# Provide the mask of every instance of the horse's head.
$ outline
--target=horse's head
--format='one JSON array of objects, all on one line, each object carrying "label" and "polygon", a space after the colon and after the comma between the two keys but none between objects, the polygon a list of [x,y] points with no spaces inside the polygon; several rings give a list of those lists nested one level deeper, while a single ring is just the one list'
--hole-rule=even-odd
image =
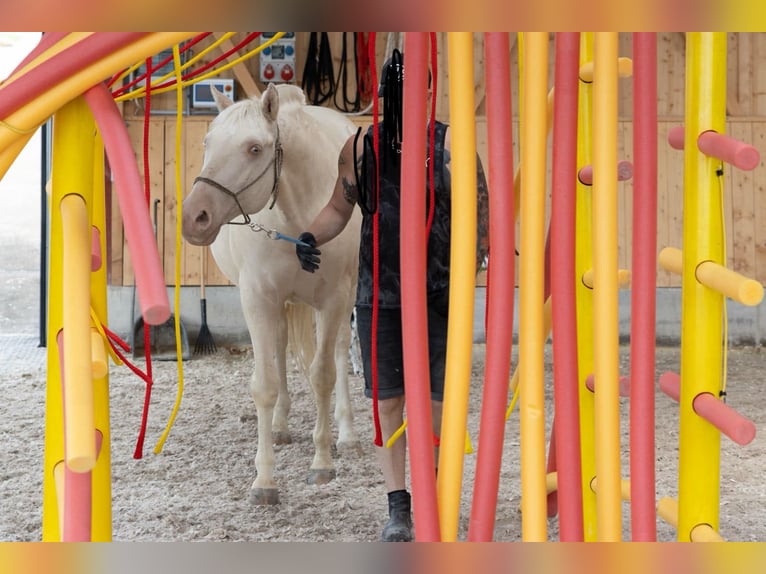
[{"label": "horse's head", "polygon": [[197,245],[209,245],[215,240],[222,225],[236,219],[240,222],[249,221],[249,214],[257,213],[276,197],[282,158],[282,151],[277,120],[279,108],[279,93],[273,85],[269,85],[260,98],[254,98],[233,103],[213,87],[213,94],[220,113],[213,121],[205,137],[203,167],[183,205],[182,232],[187,242]]}]

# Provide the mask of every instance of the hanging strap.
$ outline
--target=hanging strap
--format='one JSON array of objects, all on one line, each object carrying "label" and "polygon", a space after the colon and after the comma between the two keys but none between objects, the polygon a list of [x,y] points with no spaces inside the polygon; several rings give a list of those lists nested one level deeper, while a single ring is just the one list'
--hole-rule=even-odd
[{"label": "hanging strap", "polygon": [[330,47],[328,32],[322,32],[318,40],[317,32],[311,32],[302,81],[302,87],[309,102],[314,105],[320,105],[334,95],[336,89],[335,84],[334,69]]},{"label": "hanging strap", "polygon": [[[347,36],[347,32],[342,32],[342,50],[338,73],[338,77],[336,81],[336,89],[334,95],[334,103],[336,108],[347,113],[358,112],[361,108],[361,98],[359,88],[359,76],[357,46],[357,33],[353,32],[353,55],[354,61],[353,72],[355,76],[355,87],[351,96],[348,93],[348,66],[347,61],[348,57]],[[338,91],[342,92],[342,102],[338,104]]]}]

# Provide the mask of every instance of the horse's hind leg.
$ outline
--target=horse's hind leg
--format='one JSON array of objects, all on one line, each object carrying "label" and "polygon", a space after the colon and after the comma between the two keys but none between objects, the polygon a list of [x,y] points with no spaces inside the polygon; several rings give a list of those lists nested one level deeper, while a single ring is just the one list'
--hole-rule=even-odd
[{"label": "horse's hind leg", "polygon": [[276,348],[277,359],[276,366],[278,374],[278,394],[273,416],[272,432],[273,444],[278,445],[292,444],[292,437],[288,425],[289,414],[291,407],[291,398],[289,392],[287,383],[286,362],[286,341],[279,341]]},{"label": "horse's hind leg", "polygon": [[338,426],[338,434],[337,447],[340,452],[351,452],[360,453],[361,445],[354,428],[349,388],[348,374],[352,329],[350,321],[342,322],[339,328],[335,352],[336,377],[335,388],[335,419]]},{"label": "horse's hind leg", "polygon": [[332,394],[336,378],[335,353],[335,345],[337,334],[337,325],[329,321],[326,313],[317,313],[317,347],[315,355],[310,367],[309,376],[316,403],[317,414],[313,437],[315,452],[308,479],[310,484],[324,484],[334,479],[336,475],[331,452],[332,437],[331,424],[331,406]]}]

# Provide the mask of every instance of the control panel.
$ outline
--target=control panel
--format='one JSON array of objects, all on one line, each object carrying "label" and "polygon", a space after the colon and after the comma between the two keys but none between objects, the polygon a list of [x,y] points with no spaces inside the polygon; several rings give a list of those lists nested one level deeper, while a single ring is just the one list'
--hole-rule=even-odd
[{"label": "control panel", "polygon": [[[260,52],[260,81],[266,83],[287,83],[294,82],[296,74],[295,36],[295,32],[286,32],[283,36]],[[274,38],[275,33],[263,32],[261,36],[261,45]]]}]

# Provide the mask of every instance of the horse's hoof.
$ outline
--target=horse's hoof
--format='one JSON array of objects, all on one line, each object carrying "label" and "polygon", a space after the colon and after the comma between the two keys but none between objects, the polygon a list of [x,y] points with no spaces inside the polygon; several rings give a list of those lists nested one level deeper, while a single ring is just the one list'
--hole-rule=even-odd
[{"label": "horse's hoof", "polygon": [[276,445],[284,445],[292,443],[292,439],[291,435],[289,431],[273,431],[272,435],[273,439],[273,443]]},{"label": "horse's hoof", "polygon": [[308,476],[307,481],[308,484],[317,485],[322,485],[327,484],[336,478],[336,471],[333,469],[311,469]]},{"label": "horse's hoof", "polygon": [[352,440],[350,441],[338,442],[336,446],[337,450],[340,454],[347,455],[361,455],[363,451],[361,443],[359,440]]},{"label": "horse's hoof", "polygon": [[279,505],[279,491],[275,488],[252,488],[250,492],[250,502],[255,505],[264,506]]}]

